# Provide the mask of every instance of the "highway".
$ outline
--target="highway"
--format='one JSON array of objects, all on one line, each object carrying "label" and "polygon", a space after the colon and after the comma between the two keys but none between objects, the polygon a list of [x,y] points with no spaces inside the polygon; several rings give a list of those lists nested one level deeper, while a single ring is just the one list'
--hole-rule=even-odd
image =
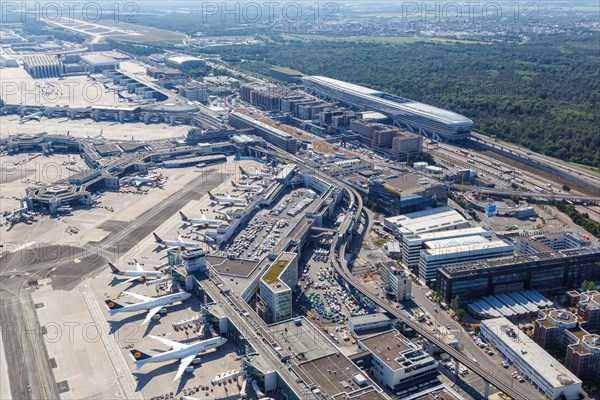
[{"label": "highway", "polygon": [[525,192],[521,190],[516,190],[493,188],[489,188],[478,186],[454,184],[451,185],[452,189],[464,191],[469,191],[489,194],[504,195],[508,197],[515,195],[522,197],[543,198],[548,199],[552,198],[557,199],[562,199],[595,203],[600,202],[600,197],[594,196],[588,196],[568,194],[545,193],[533,192]]}]

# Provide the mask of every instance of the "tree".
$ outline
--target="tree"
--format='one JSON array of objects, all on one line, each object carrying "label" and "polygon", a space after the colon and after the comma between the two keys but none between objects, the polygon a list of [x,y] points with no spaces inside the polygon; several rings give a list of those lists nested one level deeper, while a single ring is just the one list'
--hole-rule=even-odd
[{"label": "tree", "polygon": [[465,313],[465,310],[461,308],[457,310],[456,309],[455,314],[457,319],[461,320],[463,317]]},{"label": "tree", "polygon": [[592,281],[584,280],[581,286],[584,291],[595,290],[597,285],[595,281]]},{"label": "tree", "polygon": [[460,307],[460,299],[458,295],[452,299],[450,303],[450,307],[454,310],[458,310]]}]

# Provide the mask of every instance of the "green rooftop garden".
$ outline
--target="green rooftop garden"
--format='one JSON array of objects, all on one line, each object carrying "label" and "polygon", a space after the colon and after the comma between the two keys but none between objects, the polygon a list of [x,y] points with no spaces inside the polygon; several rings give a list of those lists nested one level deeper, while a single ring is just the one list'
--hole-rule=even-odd
[{"label": "green rooftop garden", "polygon": [[279,259],[274,262],[266,273],[263,277],[264,281],[269,284],[273,284],[278,281],[278,277],[288,264],[290,260],[284,259]]}]

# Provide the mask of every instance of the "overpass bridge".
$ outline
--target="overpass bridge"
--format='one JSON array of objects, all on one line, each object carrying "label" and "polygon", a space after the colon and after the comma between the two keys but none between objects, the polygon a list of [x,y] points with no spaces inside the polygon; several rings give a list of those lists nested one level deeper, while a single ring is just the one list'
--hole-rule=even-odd
[{"label": "overpass bridge", "polygon": [[470,185],[452,184],[451,188],[455,190],[476,192],[486,194],[491,194],[503,197],[510,197],[514,195],[535,199],[542,199],[548,201],[551,199],[562,200],[568,200],[574,203],[583,203],[600,204],[600,197],[596,196],[589,196],[569,194],[564,194],[532,192],[526,192],[518,190],[491,188]]}]

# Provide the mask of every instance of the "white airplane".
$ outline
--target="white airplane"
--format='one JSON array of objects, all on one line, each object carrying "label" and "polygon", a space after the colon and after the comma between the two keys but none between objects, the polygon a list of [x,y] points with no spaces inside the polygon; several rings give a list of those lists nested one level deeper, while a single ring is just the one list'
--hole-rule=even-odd
[{"label": "white airplane", "polygon": [[86,136],[87,139],[100,139],[104,138],[103,133],[103,129],[102,129],[99,134],[92,136]]},{"label": "white airplane", "polygon": [[240,166],[239,169],[242,174],[242,175],[246,176],[250,178],[257,179],[267,178],[271,177],[271,174],[266,172],[258,171],[253,171],[249,172],[245,170]]},{"label": "white airplane", "polygon": [[162,183],[163,178],[162,174],[153,174],[151,175],[146,177],[136,176],[130,177],[126,177],[122,179],[122,182],[131,184],[137,187],[143,184],[147,183],[158,184]]},{"label": "white airplane", "polygon": [[182,237],[180,233],[178,231],[178,240],[176,241],[170,241],[161,239],[157,234],[153,232],[153,234],[157,243],[168,247],[178,247],[187,248],[185,247],[195,248],[200,247],[200,243],[196,242],[184,242]]},{"label": "white airplane", "polygon": [[135,260],[136,266],[136,271],[122,271],[115,266],[111,263],[107,263],[111,269],[113,275],[121,276],[129,278],[120,283],[128,283],[136,280],[139,282],[143,282],[150,277],[154,278],[158,278],[162,276],[162,272],[158,271],[145,271],[142,267],[137,260]]},{"label": "white airplane", "polygon": [[154,298],[130,292],[124,291],[123,293],[127,294],[140,300],[142,302],[138,303],[125,305],[121,305],[110,299],[104,301],[109,310],[109,314],[112,316],[118,313],[125,312],[132,312],[145,310],[149,311],[141,325],[145,325],[148,321],[166,305],[179,301],[183,301],[191,297],[191,294],[186,292],[178,292]]},{"label": "white airplane", "polygon": [[236,206],[246,206],[247,204],[245,199],[236,198],[228,197],[220,197],[218,198],[213,195],[209,190],[208,192],[209,198],[214,201],[217,201],[220,205],[229,206],[227,207]]},{"label": "white airplane", "polygon": [[43,111],[39,111],[28,115],[21,116],[20,119],[20,123],[23,123],[27,121],[32,120],[40,121],[42,116],[43,116]]},{"label": "white airplane", "polygon": [[248,191],[255,192],[260,191],[264,188],[258,185],[238,184],[232,181],[232,184],[234,188],[234,190],[239,191]]},{"label": "white airplane", "polygon": [[209,227],[216,227],[220,226],[223,222],[223,221],[216,219],[207,219],[204,213],[202,214],[200,219],[189,218],[184,214],[180,211],[180,215],[182,220],[190,223],[197,224],[199,229],[205,229]]},{"label": "white airplane", "polygon": [[149,337],[158,341],[168,346],[171,350],[155,355],[151,356],[135,349],[130,352],[135,362],[136,370],[148,363],[152,363],[161,362],[178,359],[180,362],[176,375],[173,381],[180,379],[184,372],[193,362],[198,364],[199,360],[195,361],[197,355],[213,348],[218,348],[227,342],[227,339],[222,337],[216,337],[191,344],[185,344],[159,337],[149,335]]}]

